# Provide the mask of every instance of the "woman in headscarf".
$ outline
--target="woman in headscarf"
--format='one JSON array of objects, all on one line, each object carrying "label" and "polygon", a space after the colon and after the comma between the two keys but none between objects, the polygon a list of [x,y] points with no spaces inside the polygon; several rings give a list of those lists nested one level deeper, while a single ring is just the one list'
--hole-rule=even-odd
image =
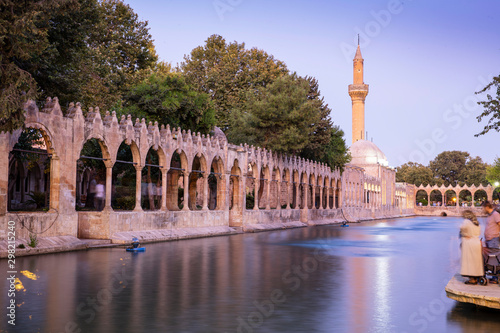
[{"label": "woman in headscarf", "polygon": [[480,235],[480,227],[477,218],[473,212],[467,209],[463,214],[464,220],[460,228],[460,235],[462,239],[461,248],[461,267],[460,274],[465,277],[470,279],[464,283],[468,284],[477,284],[477,278],[484,276],[484,269],[482,257],[482,245],[479,237]]}]

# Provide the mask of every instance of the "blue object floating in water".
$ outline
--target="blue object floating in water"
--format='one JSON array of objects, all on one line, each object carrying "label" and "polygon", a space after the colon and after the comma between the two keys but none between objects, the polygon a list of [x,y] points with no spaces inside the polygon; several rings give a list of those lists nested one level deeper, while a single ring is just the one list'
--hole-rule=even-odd
[{"label": "blue object floating in water", "polygon": [[126,248],[126,251],[129,252],[145,252],[146,248],[144,247],[138,247],[136,248]]},{"label": "blue object floating in water", "polygon": [[348,224],[345,224],[341,225],[341,227],[349,227],[349,225]]}]

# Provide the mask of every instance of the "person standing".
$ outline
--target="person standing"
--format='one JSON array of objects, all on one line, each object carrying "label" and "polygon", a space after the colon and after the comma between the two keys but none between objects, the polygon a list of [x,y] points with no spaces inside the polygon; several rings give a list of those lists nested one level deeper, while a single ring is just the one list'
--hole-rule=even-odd
[{"label": "person standing", "polygon": [[[493,206],[489,201],[486,201],[482,204],[484,212],[488,215],[487,216],[486,224],[484,233],[485,243],[485,247],[483,247],[482,252],[484,262],[485,266],[491,253],[496,255],[500,253],[500,214],[495,210]],[[498,279],[493,279],[489,281],[493,283],[498,283]]]},{"label": "person standing", "polygon": [[477,278],[484,275],[484,266],[481,257],[481,252],[482,246],[480,238],[480,227],[476,216],[470,209],[463,212],[464,221],[460,227],[460,235],[462,240],[461,247],[461,267],[460,274],[465,277],[470,279],[464,283],[468,284],[477,284]]},{"label": "person standing", "polygon": [[96,204],[95,207],[97,211],[99,211],[103,210],[105,201],[105,187],[103,183],[100,178],[99,179],[96,186],[95,197]]}]

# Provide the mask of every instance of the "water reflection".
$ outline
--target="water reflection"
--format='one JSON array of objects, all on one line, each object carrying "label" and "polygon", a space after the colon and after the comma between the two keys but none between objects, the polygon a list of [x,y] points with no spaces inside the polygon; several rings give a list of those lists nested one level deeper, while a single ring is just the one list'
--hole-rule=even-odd
[{"label": "water reflection", "polygon": [[[19,271],[26,270],[37,275],[37,281],[19,275],[26,290],[17,294],[17,325],[14,331],[3,322],[0,327],[11,332],[70,332],[79,329],[83,332],[366,332],[469,332],[476,326],[485,331],[496,331],[500,325],[499,313],[476,312],[444,297],[444,287],[449,279],[458,269],[458,245],[457,232],[460,219],[432,219],[420,217],[360,224],[345,228],[329,226],[152,244],[147,245],[147,253],[131,254],[117,248],[20,258],[17,263]],[[7,306],[7,283],[3,281],[1,307]],[[6,270],[6,261],[0,261],[1,269]]]}]

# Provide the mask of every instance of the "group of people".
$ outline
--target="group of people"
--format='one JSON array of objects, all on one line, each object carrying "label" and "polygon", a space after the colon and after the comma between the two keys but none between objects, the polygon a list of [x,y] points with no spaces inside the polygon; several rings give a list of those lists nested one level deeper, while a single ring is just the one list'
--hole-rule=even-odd
[{"label": "group of people", "polygon": [[[482,205],[483,209],[487,216],[484,234],[484,245],[480,238],[480,227],[476,216],[472,211],[468,210],[463,213],[464,220],[460,228],[460,236],[462,240],[461,249],[461,267],[460,274],[469,279],[464,283],[469,284],[478,284],[478,278],[484,276],[484,268],[489,260],[489,254],[500,255],[500,214],[495,210],[493,205],[489,201],[485,201]],[[492,277],[489,283],[498,283],[497,277]]]}]

